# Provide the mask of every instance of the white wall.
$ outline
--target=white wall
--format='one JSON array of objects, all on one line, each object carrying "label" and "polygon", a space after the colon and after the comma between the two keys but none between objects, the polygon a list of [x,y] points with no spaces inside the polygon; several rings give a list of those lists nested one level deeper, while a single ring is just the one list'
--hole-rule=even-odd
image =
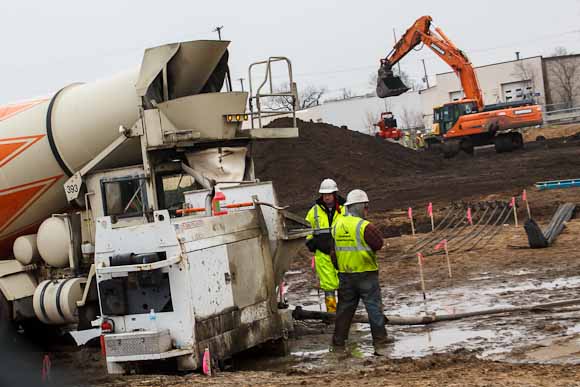
[{"label": "white wall", "polygon": [[[418,92],[410,91],[400,96],[382,99],[375,96],[365,97],[356,97],[345,100],[333,101],[326,102],[318,106],[296,112],[296,117],[304,121],[324,122],[337,126],[346,126],[351,130],[373,135],[377,130],[371,125],[379,121],[381,112],[392,111],[398,122],[399,128],[404,129],[408,126],[412,127],[417,126],[422,126],[421,97]],[[275,118],[262,120],[264,126]],[[251,124],[245,121],[244,128],[248,128]]]},{"label": "white wall", "polygon": [[374,134],[375,130],[371,124],[379,121],[380,114],[385,111],[391,111],[397,117],[399,128],[405,128],[405,126],[415,126],[412,121],[416,121],[415,117],[421,117],[421,100],[418,92],[411,91],[397,97],[382,99],[375,96],[371,97],[358,97],[345,100],[327,102],[321,105],[299,112],[298,117],[304,120],[309,120],[325,122],[338,126],[344,125],[353,130],[369,134]]}]

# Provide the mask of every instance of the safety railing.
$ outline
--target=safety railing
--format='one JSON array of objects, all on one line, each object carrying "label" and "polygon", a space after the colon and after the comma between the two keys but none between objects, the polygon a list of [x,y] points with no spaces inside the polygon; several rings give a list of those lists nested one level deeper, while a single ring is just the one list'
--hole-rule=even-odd
[{"label": "safety railing", "polygon": [[[297,89],[293,79],[292,66],[291,61],[285,57],[271,57],[266,60],[253,63],[249,67],[248,73],[250,94],[249,99],[249,110],[252,129],[259,128],[263,128],[263,119],[278,116],[286,116],[291,115],[293,122],[293,127],[296,127],[296,108],[299,104]],[[275,90],[272,75],[272,65],[278,62],[282,62],[286,63],[288,71],[288,86],[290,90],[284,91]],[[254,95],[253,73],[257,67],[261,65],[265,65],[265,71],[263,79]],[[274,106],[276,100],[284,102],[280,108]],[[258,125],[256,128],[256,120]]]},{"label": "safety railing", "polygon": [[570,108],[546,111],[543,112],[544,117],[544,121],[546,124],[561,123],[571,123],[580,121],[580,107],[574,107]]}]

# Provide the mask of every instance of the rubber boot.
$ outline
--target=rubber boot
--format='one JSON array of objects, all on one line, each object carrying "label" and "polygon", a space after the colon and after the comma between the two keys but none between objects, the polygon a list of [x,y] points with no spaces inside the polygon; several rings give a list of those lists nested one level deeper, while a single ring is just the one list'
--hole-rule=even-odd
[{"label": "rubber boot", "polygon": [[325,301],[326,311],[329,313],[336,313],[336,308],[337,304],[336,297],[334,291],[325,291]]},{"label": "rubber boot", "polygon": [[375,356],[387,356],[393,351],[389,348],[389,344],[391,344],[395,342],[394,338],[391,336],[387,336],[381,338],[373,339],[374,353]]}]

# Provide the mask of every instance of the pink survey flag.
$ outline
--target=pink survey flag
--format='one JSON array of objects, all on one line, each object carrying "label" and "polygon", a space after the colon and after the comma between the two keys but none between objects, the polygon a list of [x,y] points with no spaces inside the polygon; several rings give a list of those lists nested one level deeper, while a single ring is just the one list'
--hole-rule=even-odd
[{"label": "pink survey flag", "polygon": [[470,206],[467,210],[467,219],[470,225],[473,225],[472,214],[472,213]]},{"label": "pink survey flag", "polygon": [[417,256],[421,264],[423,264],[424,261],[424,257],[422,253],[419,252],[418,251]]},{"label": "pink survey flag", "polygon": [[311,261],[311,268],[314,272],[315,268],[315,257],[313,254]]},{"label": "pink survey flag", "polygon": [[206,348],[203,355],[202,366],[202,370],[204,375],[210,376],[211,374],[211,359],[210,355],[209,348]]},{"label": "pink survey flag", "polygon": [[432,202],[429,202],[427,210],[428,214],[429,217],[433,216],[433,207]]},{"label": "pink survey flag", "polygon": [[437,244],[434,248],[436,251],[442,249],[440,248],[445,248],[447,245],[447,239],[445,239],[443,240]]},{"label": "pink survey flag", "polygon": [[408,215],[409,219],[412,219],[413,215],[412,209],[410,206],[408,209]]},{"label": "pink survey flag", "polygon": [[527,201],[527,193],[525,189],[524,189],[522,193],[522,199],[523,201]]},{"label": "pink survey flag", "polygon": [[511,201],[510,202],[510,207],[515,207],[516,203],[516,201],[515,197],[512,197]]}]

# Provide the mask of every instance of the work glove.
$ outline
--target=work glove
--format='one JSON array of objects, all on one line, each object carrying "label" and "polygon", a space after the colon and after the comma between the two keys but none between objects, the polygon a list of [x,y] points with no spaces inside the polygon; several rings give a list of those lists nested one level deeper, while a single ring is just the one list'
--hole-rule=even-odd
[{"label": "work glove", "polygon": [[331,248],[331,246],[334,242],[330,234],[322,234],[314,237],[313,239],[316,239],[316,245],[318,250],[325,254],[330,254]]},{"label": "work glove", "polygon": [[311,252],[315,252],[317,249],[316,242],[315,238],[311,238],[306,241],[306,245],[309,251]]}]

